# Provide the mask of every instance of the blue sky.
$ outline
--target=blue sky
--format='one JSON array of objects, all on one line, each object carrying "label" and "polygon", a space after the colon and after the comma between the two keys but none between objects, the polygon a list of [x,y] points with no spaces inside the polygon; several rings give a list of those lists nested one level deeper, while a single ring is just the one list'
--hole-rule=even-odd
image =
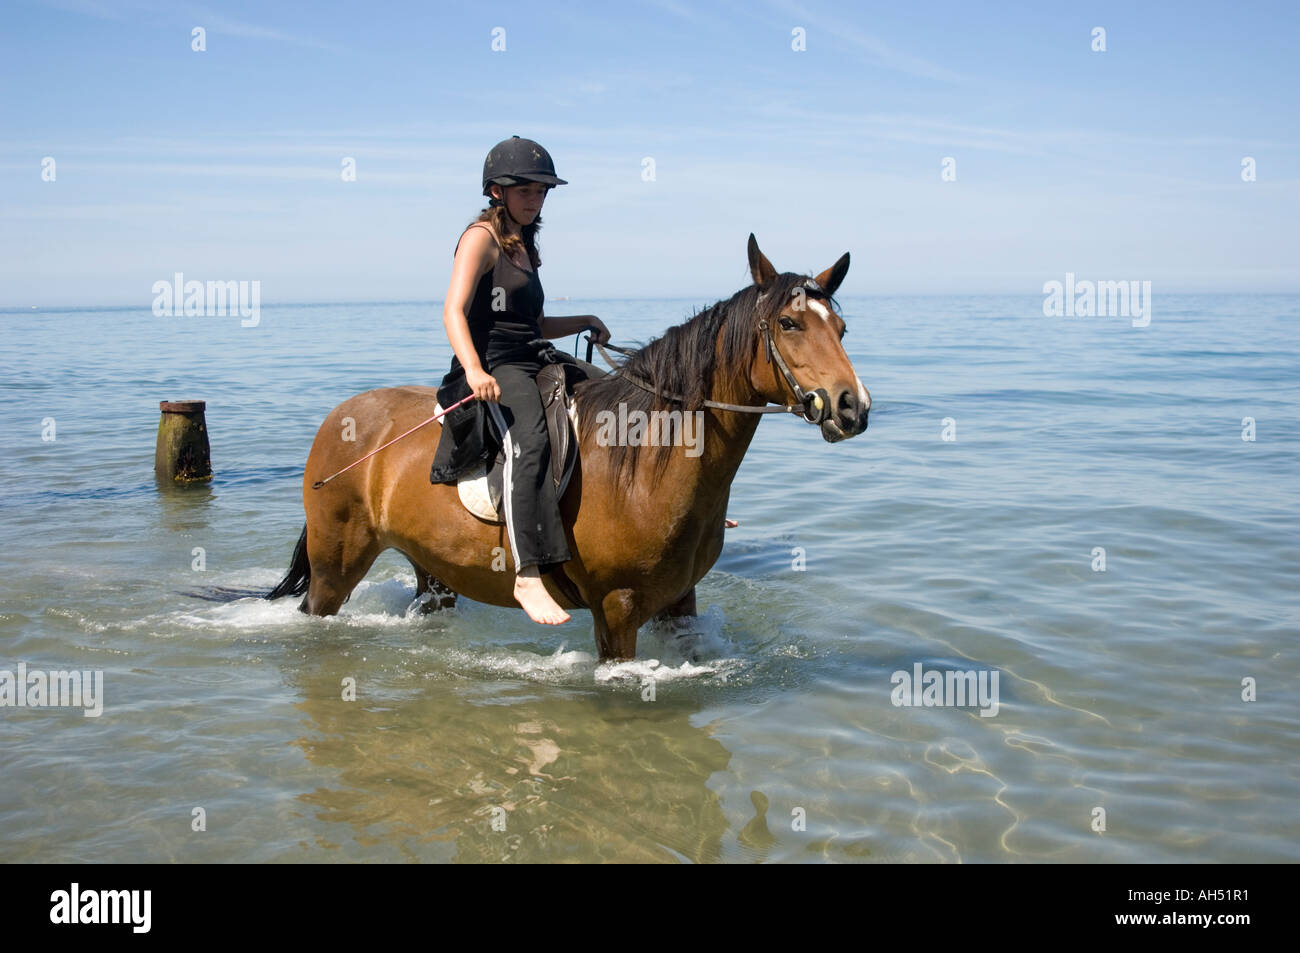
[{"label": "blue sky", "polygon": [[[0,36],[0,306],[150,303],[152,283],[181,270],[187,278],[261,281],[262,302],[442,299],[458,234],[479,209],[482,159],[492,144],[515,133],[544,143],[569,184],[550,193],[544,213],[542,277],[549,297],[698,296],[702,304],[729,295],[748,281],[744,245],[751,230],[778,269],[818,272],[848,250],[854,262],[841,294],[1004,292],[1034,293],[1069,270],[1081,278],[1151,280],[1158,291],[1300,291],[1300,124],[1297,5],[1168,3],[880,4],[765,2],[494,3],[188,3],[183,0],[11,0]],[[340,181],[342,157],[356,158],[357,182]],[[206,28],[206,52],[191,51],[192,27]],[[1256,159],[1257,181],[1241,181],[1242,157]],[[1091,30],[1105,27],[1107,52],[1092,52]],[[956,182],[941,181],[943,157],[956,159]],[[43,157],[55,158],[56,181],[41,181]],[[505,52],[491,50],[493,27],[505,28]],[[794,28],[806,31],[806,51],[791,50]],[[644,158],[654,158],[656,180],[642,180]]]}]

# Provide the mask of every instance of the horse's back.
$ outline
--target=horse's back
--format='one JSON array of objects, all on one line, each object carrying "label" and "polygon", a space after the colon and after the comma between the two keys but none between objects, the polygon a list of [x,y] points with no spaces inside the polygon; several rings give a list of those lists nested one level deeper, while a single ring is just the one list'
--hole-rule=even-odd
[{"label": "horse's back", "polygon": [[[355,460],[432,416],[437,400],[437,387],[424,385],[403,385],[392,387],[378,388],[355,394],[335,406],[326,416],[319,427],[308,461],[308,467],[314,469],[313,465],[339,467]],[[440,421],[432,421],[425,428],[383,453],[392,455],[409,442],[424,443],[441,435]]]},{"label": "horse's back", "polygon": [[351,417],[359,433],[363,423],[380,426],[391,421],[397,422],[428,408],[420,419],[430,416],[437,401],[437,387],[423,385],[401,385],[392,387],[378,388],[355,394],[338,404],[328,413],[321,426],[322,430],[345,417]]},{"label": "horse's back", "polygon": [[355,394],[342,402],[334,408],[334,413],[344,407],[353,405],[400,408],[437,400],[437,387],[426,385],[399,385],[373,389]]}]

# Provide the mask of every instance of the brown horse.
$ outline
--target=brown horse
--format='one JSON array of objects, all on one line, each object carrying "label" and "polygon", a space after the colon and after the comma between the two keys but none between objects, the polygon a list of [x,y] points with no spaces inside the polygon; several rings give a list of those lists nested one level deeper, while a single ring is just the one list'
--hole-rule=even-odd
[{"label": "brown horse", "polygon": [[[848,253],[817,277],[775,272],[751,233],[747,249],[753,283],[635,351],[610,375],[582,382],[575,391],[580,459],[560,504],[572,559],[543,580],[561,607],[590,609],[601,660],[634,658],[638,628],[656,615],[693,613],[695,585],[720,556],[731,484],[760,420],[758,413],[720,407],[741,405],[751,411],[787,409],[818,425],[828,443],[865,431],[871,401],[840,343],[846,327],[831,299],[850,267]],[[506,527],[479,519],[461,504],[454,484],[429,484],[429,466],[442,429],[433,422],[318,489],[311,486],[430,416],[438,395],[430,385],[368,390],[335,407],[319,430],[304,468],[303,491],[307,520],[288,574],[267,598],[307,593],[299,609],[314,615],[334,615],[383,550],[396,547],[416,568],[420,593],[430,589],[500,606],[516,606]],[[611,441],[613,415],[675,410],[701,411],[702,432],[693,446],[632,438],[633,427]]]}]

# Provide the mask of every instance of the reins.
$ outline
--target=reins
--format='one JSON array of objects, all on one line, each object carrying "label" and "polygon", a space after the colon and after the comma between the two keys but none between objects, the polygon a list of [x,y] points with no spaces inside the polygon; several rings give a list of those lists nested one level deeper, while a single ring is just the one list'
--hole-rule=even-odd
[{"label": "reins", "polygon": [[[705,399],[702,404],[707,407],[738,412],[759,413],[802,413],[802,407],[794,405],[739,405]],[[611,359],[604,346],[593,340],[592,342],[612,369],[623,379],[640,388],[665,399],[681,402],[685,400],[681,395],[664,392],[621,371],[621,367]],[[635,353],[630,349],[621,348],[610,345],[610,349],[626,354]]]},{"label": "reins", "polygon": [[[819,423],[827,416],[826,409],[828,402],[821,391],[807,392],[798,384],[776,348],[766,319],[761,319],[759,325],[764,334],[765,356],[770,363],[774,358],[778,367],[800,404],[764,405],[741,405],[704,399],[703,406],[729,411],[760,414],[775,413],[791,413],[802,417],[810,422]],[[593,345],[615,373],[631,384],[665,399],[684,403],[685,399],[680,395],[664,392],[651,385],[623,372],[623,368],[610,357],[605,346],[601,345],[591,334],[592,329],[588,329],[588,363]],[[631,349],[608,345],[608,349],[627,355],[636,353]]]},{"label": "reins", "polygon": [[[797,415],[812,423],[819,424],[829,416],[828,397],[823,390],[806,391],[798,384],[776,347],[767,320],[762,318],[758,324],[764,335],[765,357],[768,362],[774,361],[800,403],[775,405],[741,405],[704,399],[703,405],[715,409],[753,414],[790,413]],[[623,372],[623,368],[609,354],[610,350],[626,355],[634,354],[635,350],[611,345],[601,345],[590,333],[596,329],[587,327],[588,348],[587,355],[589,364],[593,345],[615,373],[631,384],[667,400],[685,403],[684,396],[664,392],[651,385]],[[476,397],[471,394],[460,401],[430,417],[328,477],[312,484],[313,491],[319,489],[338,476],[394,443]]]}]

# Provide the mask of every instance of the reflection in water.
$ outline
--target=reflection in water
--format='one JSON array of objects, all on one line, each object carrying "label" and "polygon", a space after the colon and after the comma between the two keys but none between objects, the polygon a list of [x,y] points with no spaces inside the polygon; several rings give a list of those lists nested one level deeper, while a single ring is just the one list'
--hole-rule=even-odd
[{"label": "reflection in water", "polygon": [[753,791],[750,796],[755,812],[755,816],[742,830],[738,836],[738,840],[741,845],[756,851],[765,852],[775,843],[775,838],[767,827],[766,815],[769,805],[768,798],[758,791]]},{"label": "reflection in water", "polygon": [[200,483],[185,485],[172,484],[159,480],[157,484],[157,511],[159,528],[167,533],[181,535],[210,529],[210,504],[217,496],[211,483]]},{"label": "reflection in water", "polygon": [[355,703],[342,700],[342,679],[356,676],[357,662],[321,645],[291,679],[304,700],[297,706],[310,717],[309,731],[295,742],[315,766],[337,771],[337,784],[300,794],[321,821],[350,825],[352,838],[367,845],[386,840],[409,859],[478,862],[523,861],[712,862],[720,859],[727,822],[708,778],[728,767],[730,753],[706,731],[689,723],[697,706],[681,699],[644,702],[634,685],[581,689],[511,681],[486,682],[453,676],[424,681],[403,697],[368,698],[362,679]]}]

